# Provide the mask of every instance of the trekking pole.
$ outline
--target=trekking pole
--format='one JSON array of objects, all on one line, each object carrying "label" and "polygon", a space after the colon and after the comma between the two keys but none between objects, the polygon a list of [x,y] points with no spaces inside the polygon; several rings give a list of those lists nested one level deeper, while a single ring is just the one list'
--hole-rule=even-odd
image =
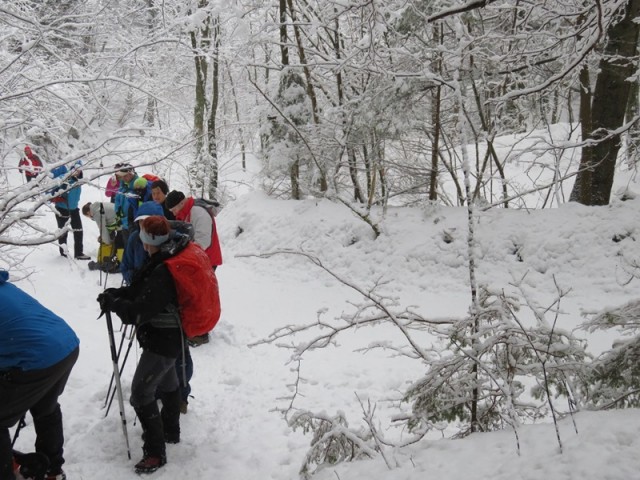
[{"label": "trekking pole", "polygon": [[124,402],[122,392],[121,381],[116,354],[114,334],[111,313],[108,309],[106,315],[112,361],[113,365],[116,391],[118,393],[118,397],[122,427],[126,445],[128,458],[131,459],[131,455],[127,430],[126,419],[124,407]]},{"label": "trekking pole", "polygon": [[[104,206],[102,202],[100,202],[100,212],[99,210],[100,217],[100,243],[98,251],[98,256],[97,260],[98,264],[100,283],[100,285],[103,285],[102,280],[102,273],[101,264],[102,258],[100,258],[102,254],[102,247],[103,241],[102,237],[104,217],[105,217]],[[106,280],[104,286],[106,289]]]},{"label": "trekking pole", "polygon": [[[131,337],[123,360],[119,370],[120,377],[122,374],[132,346],[133,342],[135,338],[135,328],[131,333]],[[105,415],[105,419],[107,417],[111,407],[116,391],[114,390],[110,392],[110,398],[108,393],[107,399],[108,397],[108,404],[105,404],[107,408]]]},{"label": "trekking pole", "polygon": [[[120,341],[120,343],[118,348],[116,357],[118,362],[119,362],[123,346],[127,333],[128,325],[125,324]],[[111,391],[112,389],[115,376],[113,372],[112,372],[109,384],[108,389],[103,408],[106,408],[108,402],[111,395]],[[120,372],[122,375],[122,368]],[[126,357],[125,360],[126,362]]]},{"label": "trekking pole", "polygon": [[26,426],[26,419],[25,421],[26,415],[26,411],[22,416],[19,421],[15,432],[12,441],[12,449],[15,444],[22,428]]}]

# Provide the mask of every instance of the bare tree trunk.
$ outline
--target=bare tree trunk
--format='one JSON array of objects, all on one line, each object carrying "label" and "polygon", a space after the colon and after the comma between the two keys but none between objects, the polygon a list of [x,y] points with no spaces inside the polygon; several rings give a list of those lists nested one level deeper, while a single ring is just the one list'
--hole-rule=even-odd
[{"label": "bare tree trunk", "polygon": [[[152,126],[155,124],[156,118],[157,103],[155,98],[151,95],[147,95],[147,104],[144,115],[143,119],[144,123],[148,126]],[[147,24],[150,34],[151,34],[156,23],[157,12],[154,4],[154,0],[147,0],[147,4],[148,14],[147,18],[148,24]]]},{"label": "bare tree trunk", "polygon": [[[626,151],[627,163],[631,168],[638,160],[638,142],[640,142],[640,121],[636,120],[626,135]],[[637,119],[640,114],[640,82],[637,77],[632,83],[627,106],[625,122],[629,123]]]},{"label": "bare tree trunk", "polygon": [[[287,10],[287,0],[279,0],[279,22],[281,61],[284,70],[289,66],[288,39],[286,20]],[[291,198],[297,200],[301,199],[299,177],[299,159],[297,159],[291,166],[289,170],[291,185]]]},{"label": "bare tree trunk", "polygon": [[637,67],[635,59],[638,51],[638,38],[640,26],[635,20],[640,14],[640,0],[629,0],[624,9],[624,15],[618,23],[610,25],[607,31],[607,40],[595,85],[592,106],[592,127],[587,138],[595,140],[596,145],[584,147],[579,171],[570,198],[586,205],[608,205],[614,178],[615,167],[621,139],[619,133],[610,133],[620,127],[624,121],[625,113],[631,87],[628,78],[632,76]]},{"label": "bare tree trunk", "polygon": [[357,161],[355,151],[353,147],[349,146],[347,149],[347,155],[349,168],[349,172],[352,183],[354,187],[354,201],[364,203],[364,199],[363,199],[357,176]]},{"label": "bare tree trunk", "polygon": [[[312,109],[312,116],[314,125],[319,125],[319,121],[317,101],[310,70],[307,64],[307,60],[300,33],[299,28],[296,22],[296,18],[292,0],[287,0],[290,15],[293,26],[294,34],[296,41],[300,62],[302,66],[306,82],[306,86],[307,96],[309,97]],[[328,185],[326,172],[321,165],[317,165],[318,169],[320,173],[319,186],[321,192],[326,192],[328,189]]]},{"label": "bare tree trunk", "polygon": [[246,149],[244,139],[244,133],[242,125],[242,121],[239,112],[239,106],[238,99],[235,87],[235,83],[233,79],[231,71],[227,63],[225,63],[231,89],[231,93],[233,98],[234,108],[236,119],[238,126],[239,141],[241,150],[241,161],[242,169],[246,171]]},{"label": "bare tree trunk", "polygon": [[[432,94],[432,100],[431,109],[433,137],[432,138],[431,167],[429,178],[429,201],[436,201],[438,197],[437,187],[438,185],[438,163],[440,143],[440,136],[441,124],[440,120],[441,98],[441,87],[439,84]],[[439,52],[435,54],[433,65],[434,72],[440,73],[442,65],[442,56]],[[433,26],[434,32],[434,39],[440,45],[442,41],[440,24],[437,21]]]},{"label": "bare tree trunk", "polygon": [[[582,139],[587,139],[593,130],[592,125],[592,113],[591,109],[592,95],[589,70],[587,66],[583,66],[579,73],[580,87],[580,102],[579,113]],[[582,152],[580,166],[580,171],[576,178],[570,197],[570,201],[577,201],[583,203],[583,201],[589,198],[591,188],[593,167],[593,162],[592,158],[593,152],[592,148],[583,147]]]},{"label": "bare tree trunk", "polygon": [[[194,122],[195,152],[196,163],[201,163],[202,159],[205,134],[205,118],[207,110],[206,85],[207,82],[208,68],[205,54],[208,49],[208,44],[210,36],[209,28],[209,24],[207,21],[199,32],[195,30],[190,32],[191,43],[194,56],[195,72],[195,89]],[[200,0],[199,7],[206,5],[206,0]]]},{"label": "bare tree trunk", "polygon": [[217,151],[217,143],[216,116],[219,104],[219,59],[220,37],[220,28],[219,17],[216,17],[213,22],[213,27],[211,31],[213,43],[213,51],[211,55],[211,74],[212,90],[207,128],[207,140],[209,168],[208,189],[209,198],[216,198],[218,186],[218,175],[219,171]]}]

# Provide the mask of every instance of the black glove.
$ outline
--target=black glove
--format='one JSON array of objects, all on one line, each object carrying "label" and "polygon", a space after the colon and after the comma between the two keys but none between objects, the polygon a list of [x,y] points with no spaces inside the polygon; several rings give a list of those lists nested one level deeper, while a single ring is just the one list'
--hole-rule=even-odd
[{"label": "black glove", "polygon": [[114,311],[114,306],[116,302],[120,297],[120,290],[117,288],[108,288],[98,295],[97,300],[100,305],[102,311]]},{"label": "black glove", "polygon": [[99,304],[102,311],[113,311],[115,305],[118,299],[118,298],[111,293],[106,290],[104,292],[98,295],[97,300]]}]

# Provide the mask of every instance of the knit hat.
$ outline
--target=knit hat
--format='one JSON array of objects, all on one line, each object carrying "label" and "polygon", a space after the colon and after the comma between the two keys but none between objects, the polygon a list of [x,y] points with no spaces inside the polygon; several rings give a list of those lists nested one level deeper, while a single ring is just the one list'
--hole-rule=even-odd
[{"label": "knit hat", "polygon": [[115,166],[116,170],[115,175],[118,177],[123,176],[129,173],[133,173],[134,169],[130,164],[126,163],[117,163]]},{"label": "knit hat", "polygon": [[142,220],[150,216],[157,215],[163,215],[163,211],[162,206],[154,201],[148,201],[141,204],[138,208],[134,221]]},{"label": "knit hat", "polygon": [[173,190],[165,197],[165,204],[166,208],[171,209],[173,208],[186,198],[184,194],[179,191]]},{"label": "knit hat", "polygon": [[141,227],[139,235],[141,241],[145,244],[155,246],[159,246],[164,243],[169,239],[170,225],[168,221],[165,217],[158,215],[154,215],[146,218],[142,221]]},{"label": "knit hat", "polygon": [[147,186],[148,181],[146,178],[142,177],[138,177],[134,182],[133,187],[135,189],[145,189]]}]

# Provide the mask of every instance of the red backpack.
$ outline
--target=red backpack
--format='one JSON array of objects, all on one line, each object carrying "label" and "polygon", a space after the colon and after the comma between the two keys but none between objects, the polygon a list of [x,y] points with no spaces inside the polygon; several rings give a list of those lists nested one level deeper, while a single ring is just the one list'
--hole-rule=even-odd
[{"label": "red backpack", "polygon": [[189,338],[207,333],[213,329],[219,320],[221,312],[217,279],[214,273],[207,255],[196,243],[190,242],[188,246],[176,255],[164,261],[167,266],[174,280],[177,292],[181,320],[185,335]]}]

